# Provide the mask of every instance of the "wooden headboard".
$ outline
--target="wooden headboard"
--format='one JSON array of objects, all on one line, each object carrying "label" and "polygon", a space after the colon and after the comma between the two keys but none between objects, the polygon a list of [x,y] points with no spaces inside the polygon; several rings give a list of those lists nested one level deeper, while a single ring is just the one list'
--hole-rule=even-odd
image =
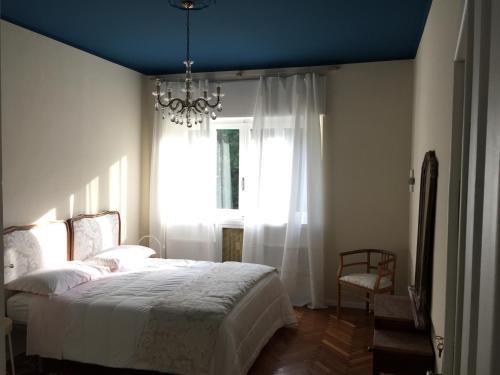
[{"label": "wooden headboard", "polygon": [[55,221],[43,224],[20,226],[13,226],[5,229],[3,233],[4,249],[4,282],[7,283],[17,278],[40,268],[55,266],[69,260],[69,248],[70,240],[68,224],[64,221]]},{"label": "wooden headboard", "polygon": [[84,260],[108,248],[115,246],[120,245],[121,241],[121,221],[119,211],[106,211],[96,214],[84,214],[68,220],[71,235],[70,248],[70,260]]}]

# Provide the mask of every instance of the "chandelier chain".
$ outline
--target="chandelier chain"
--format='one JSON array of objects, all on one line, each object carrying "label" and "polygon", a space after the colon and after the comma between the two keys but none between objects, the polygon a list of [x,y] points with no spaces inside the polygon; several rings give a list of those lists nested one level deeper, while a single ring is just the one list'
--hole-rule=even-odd
[{"label": "chandelier chain", "polygon": [[189,61],[190,59],[190,8],[188,7],[186,11],[187,15],[186,16],[186,32],[187,36],[186,40],[187,44],[186,53],[186,61]]}]

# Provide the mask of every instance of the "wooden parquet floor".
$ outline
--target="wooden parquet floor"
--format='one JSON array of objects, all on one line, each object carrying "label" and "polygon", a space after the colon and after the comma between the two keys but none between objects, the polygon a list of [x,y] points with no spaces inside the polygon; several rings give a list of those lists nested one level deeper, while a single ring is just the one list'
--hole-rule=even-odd
[{"label": "wooden parquet floor", "polygon": [[372,344],[373,330],[373,317],[362,310],[350,309],[343,309],[342,320],[337,320],[335,309],[317,310],[310,310],[306,308],[295,308],[299,323],[297,328],[282,328],[276,333],[263,350],[248,375],[304,375],[308,374],[317,375],[372,375],[372,355],[367,349]]},{"label": "wooden parquet floor", "polygon": [[[280,328],[265,347],[249,372],[250,375],[372,375],[372,356],[367,349],[372,343],[373,329],[373,317],[366,314],[363,310],[343,309],[343,320],[337,320],[335,309],[313,310],[305,308],[295,308],[299,323],[297,327],[291,328]],[[82,375],[86,374],[121,375],[132,375],[159,374],[151,372],[106,368],[98,366],[80,364],[66,361],[57,361],[46,368],[46,374],[53,375]],[[16,375],[36,375],[36,360],[30,357],[21,356],[16,357]]]}]

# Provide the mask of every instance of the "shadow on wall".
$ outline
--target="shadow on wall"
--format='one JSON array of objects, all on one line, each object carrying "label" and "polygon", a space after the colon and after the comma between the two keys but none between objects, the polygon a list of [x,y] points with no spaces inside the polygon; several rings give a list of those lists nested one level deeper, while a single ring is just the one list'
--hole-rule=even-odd
[{"label": "shadow on wall", "polygon": [[[111,165],[108,169],[107,173],[103,173],[91,179],[82,186],[76,189],[65,197],[59,197],[57,206],[49,209],[39,217],[32,222],[38,224],[60,219],[63,220],[76,216],[82,213],[91,214],[106,210],[116,210],[120,212],[122,219],[122,241],[126,241],[127,237],[127,224],[128,204],[127,200],[128,186],[128,157],[125,155]],[[20,225],[28,223],[15,223],[12,225]]]}]

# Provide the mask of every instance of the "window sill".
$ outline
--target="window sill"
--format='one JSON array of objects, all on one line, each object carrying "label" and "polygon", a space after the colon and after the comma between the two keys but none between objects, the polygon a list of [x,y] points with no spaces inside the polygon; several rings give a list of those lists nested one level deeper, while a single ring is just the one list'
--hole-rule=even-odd
[{"label": "window sill", "polygon": [[239,211],[235,210],[219,210],[217,214],[217,225],[220,227],[227,227],[244,228],[244,217]]}]

